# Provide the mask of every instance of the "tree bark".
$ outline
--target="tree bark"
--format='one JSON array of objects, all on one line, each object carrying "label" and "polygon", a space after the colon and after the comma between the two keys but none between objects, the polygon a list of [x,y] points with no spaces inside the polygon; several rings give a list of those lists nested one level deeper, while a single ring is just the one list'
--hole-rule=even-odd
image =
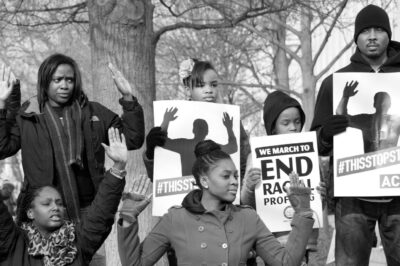
[{"label": "tree bark", "polygon": [[[121,96],[113,82],[111,75],[107,67],[108,62],[113,63],[125,76],[133,88],[133,95],[138,98],[139,103],[143,106],[147,130],[153,126],[153,108],[152,103],[155,98],[155,44],[153,40],[153,13],[154,7],[149,0],[89,0],[88,3],[91,53],[92,63],[92,79],[94,100],[101,103],[117,113],[121,113],[121,108],[117,101]],[[142,159],[142,150],[130,152],[127,167],[127,189],[131,186],[133,179],[139,175],[146,173]],[[115,228],[107,241],[107,265],[119,265]],[[147,208],[139,220],[141,237],[145,236],[153,226],[154,222],[151,215],[151,208]]]}]

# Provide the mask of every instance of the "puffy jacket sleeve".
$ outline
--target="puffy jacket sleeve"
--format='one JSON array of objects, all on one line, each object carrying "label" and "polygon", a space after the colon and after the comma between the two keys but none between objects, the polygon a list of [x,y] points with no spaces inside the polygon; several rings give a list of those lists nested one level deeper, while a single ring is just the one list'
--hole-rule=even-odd
[{"label": "puffy jacket sleeve", "polygon": [[324,156],[329,155],[332,149],[332,143],[325,142],[321,137],[320,134],[323,124],[327,119],[333,115],[333,77],[334,76],[330,75],[322,82],[317,98],[314,113],[314,118],[312,122],[310,130],[317,131],[317,138],[319,154]]},{"label": "puffy jacket sleeve", "polygon": [[120,221],[117,228],[118,232],[118,249],[122,266],[154,265],[170,247],[170,242],[168,234],[171,228],[171,219],[169,214],[165,214],[144,240],[142,244],[140,244],[140,240],[138,235],[139,227],[136,219],[129,227],[122,227]]},{"label": "puffy jacket sleeve", "polygon": [[4,260],[9,254],[9,253],[16,241],[18,232],[17,227],[13,220],[11,215],[10,215],[6,206],[3,202],[4,201],[0,200],[0,262]]},{"label": "puffy jacket sleeve", "polygon": [[107,171],[100,185],[94,200],[90,206],[86,215],[82,218],[82,222],[79,228],[78,234],[82,251],[86,261],[89,261],[93,255],[106,239],[110,232],[114,223],[114,219],[122,194],[125,184],[125,179],[119,179]]},{"label": "puffy jacket sleeve", "polygon": [[[131,96],[133,97],[133,101],[126,101],[121,98],[119,102],[122,107],[123,112],[120,118],[118,115],[102,105],[96,102],[90,102],[101,114],[101,119],[106,129],[111,127],[118,128],[120,132],[124,133],[128,150],[133,150],[138,149],[143,145],[145,135],[144,130],[145,130],[143,109],[135,97]],[[107,137],[104,141],[108,143]]]},{"label": "puffy jacket sleeve", "polygon": [[0,160],[11,156],[15,154],[19,151],[21,145],[20,138],[20,131],[19,127],[15,118],[7,118],[7,109],[0,109]]},{"label": "puffy jacket sleeve", "polygon": [[308,239],[312,231],[312,227],[314,222],[313,218],[307,218],[297,215],[295,215],[291,223],[292,227],[286,246],[282,246],[279,242],[268,229],[259,217],[257,217],[256,228],[257,232],[256,233],[257,238],[256,243],[256,249],[257,255],[261,257],[267,265],[273,266],[277,265],[296,266],[300,265],[305,253]]}]

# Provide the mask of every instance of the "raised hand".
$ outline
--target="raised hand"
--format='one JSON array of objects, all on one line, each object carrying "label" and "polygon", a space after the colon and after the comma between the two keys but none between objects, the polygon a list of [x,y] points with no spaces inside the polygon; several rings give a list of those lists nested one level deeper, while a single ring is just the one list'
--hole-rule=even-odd
[{"label": "raised hand", "polygon": [[176,116],[176,114],[178,110],[179,109],[175,107],[171,107],[170,109],[167,108],[164,114],[164,116],[163,120],[167,122],[173,121],[179,116]]},{"label": "raised hand", "polygon": [[359,83],[357,82],[359,81],[351,81],[350,83],[348,82],[347,81],[345,87],[343,91],[343,96],[344,98],[348,98],[353,96],[357,94],[358,92],[358,90],[355,90]]},{"label": "raised hand", "polygon": [[256,187],[261,181],[261,169],[257,168],[252,168],[247,172],[246,173],[244,179],[244,184],[248,191],[253,192],[254,192]]},{"label": "raised hand", "polygon": [[112,77],[119,91],[124,97],[128,97],[131,99],[132,99],[133,91],[131,86],[127,79],[124,76],[112,63],[109,63],[108,66],[109,70],[111,71]]},{"label": "raised hand", "polygon": [[296,173],[292,172],[289,176],[290,180],[290,187],[287,188],[287,192],[289,200],[292,206],[295,211],[295,213],[310,212],[311,211],[310,206],[310,199],[311,189],[307,187],[305,187],[304,183],[301,181]]},{"label": "raised hand", "polygon": [[5,103],[7,99],[10,95],[12,91],[12,89],[15,83],[15,78],[12,72],[10,67],[6,67],[4,64],[1,66],[0,73],[0,108],[5,108]]},{"label": "raised hand", "polygon": [[141,175],[134,180],[132,187],[129,192],[123,194],[122,199],[123,202],[119,212],[126,217],[127,216],[132,218],[136,218],[148,205],[151,202],[152,194],[146,195],[151,183],[149,178],[145,175]]},{"label": "raised hand", "polygon": [[119,170],[123,170],[125,167],[127,161],[128,153],[125,138],[123,134],[120,135],[118,129],[116,128],[109,128],[108,133],[109,142],[109,146],[103,143],[101,144],[104,148],[106,153],[110,159],[114,161],[115,165]]},{"label": "raised hand", "polygon": [[233,116],[231,119],[228,113],[226,112],[224,112],[223,115],[223,123],[225,127],[229,129],[230,127],[230,130],[233,126]]}]

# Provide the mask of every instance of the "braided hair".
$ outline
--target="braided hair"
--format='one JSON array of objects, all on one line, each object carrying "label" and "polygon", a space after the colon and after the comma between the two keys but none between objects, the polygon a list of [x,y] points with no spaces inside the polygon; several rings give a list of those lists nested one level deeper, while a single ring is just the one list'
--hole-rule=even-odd
[{"label": "braided hair", "polygon": [[192,169],[192,173],[195,179],[197,185],[200,189],[204,189],[203,188],[200,181],[200,177],[205,174],[210,170],[211,166],[213,166],[219,161],[225,159],[232,159],[229,155],[222,150],[220,145],[211,140],[205,140],[200,142],[196,145],[195,150],[196,160],[194,164]]},{"label": "braided hair", "polygon": [[33,188],[29,187],[27,191],[21,193],[21,196],[18,200],[17,206],[18,205],[16,221],[17,225],[21,226],[23,222],[30,222],[31,220],[27,215],[28,210],[33,207],[33,202],[39,195],[42,190],[47,187],[50,187],[58,191],[55,187],[50,185],[46,185],[46,186],[37,187]]}]

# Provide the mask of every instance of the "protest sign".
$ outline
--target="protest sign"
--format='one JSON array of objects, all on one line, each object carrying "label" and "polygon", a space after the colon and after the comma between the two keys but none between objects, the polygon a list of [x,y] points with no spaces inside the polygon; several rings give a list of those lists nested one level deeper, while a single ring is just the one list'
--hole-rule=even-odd
[{"label": "protest sign", "polygon": [[400,91],[397,86],[400,82],[400,75],[396,73],[335,73],[333,77],[333,112],[337,114],[346,115],[350,121],[346,132],[334,136],[334,195],[343,197],[350,196],[370,197],[375,196],[400,196],[400,147],[397,146],[400,133]]},{"label": "protest sign", "polygon": [[308,132],[304,133],[299,133],[257,137],[250,138],[252,154],[253,166],[261,169],[262,180],[257,186],[255,191],[257,212],[267,226],[272,232],[288,231],[292,230],[290,224],[294,213],[284,188],[286,185],[290,184],[289,175],[292,172],[296,172],[307,187],[311,187],[311,206],[315,221],[314,228],[322,227],[322,205],[320,197],[316,189],[320,181],[318,151],[315,132]]},{"label": "protest sign", "polygon": [[[175,101],[154,101],[154,121],[156,126],[161,126],[168,134],[167,141],[163,147],[156,147],[154,161],[153,204],[153,215],[160,216],[167,212],[170,207],[176,205],[181,205],[182,201],[186,194],[195,188],[194,184],[194,178],[191,172],[195,157],[194,150],[197,143],[202,140],[206,139],[210,139],[221,145],[223,151],[227,152],[231,157],[239,172],[240,162],[240,112],[238,106],[203,102],[173,100]],[[235,202],[239,204],[240,187]]]}]

